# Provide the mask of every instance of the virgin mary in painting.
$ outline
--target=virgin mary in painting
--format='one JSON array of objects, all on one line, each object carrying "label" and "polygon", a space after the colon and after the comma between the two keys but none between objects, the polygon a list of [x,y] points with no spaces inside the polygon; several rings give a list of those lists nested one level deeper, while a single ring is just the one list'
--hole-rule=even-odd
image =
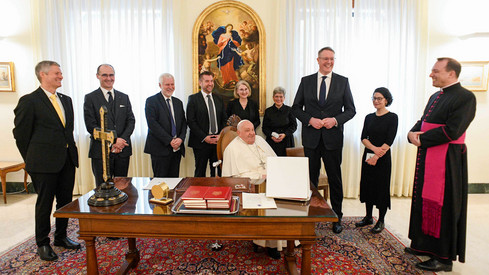
[{"label": "virgin mary in painting", "polygon": [[215,44],[219,47],[219,52],[217,62],[219,68],[221,72],[222,80],[222,86],[226,88],[232,88],[239,80],[236,73],[240,66],[244,64],[242,59],[237,52],[241,44],[242,40],[237,31],[233,30],[233,24],[229,24],[225,26],[221,26],[212,33],[213,40]]}]

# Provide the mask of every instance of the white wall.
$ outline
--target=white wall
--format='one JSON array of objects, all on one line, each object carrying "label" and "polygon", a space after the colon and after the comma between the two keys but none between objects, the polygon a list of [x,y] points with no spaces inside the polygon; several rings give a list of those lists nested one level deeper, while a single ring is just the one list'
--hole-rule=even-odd
[{"label": "white wall", "polygon": [[[427,68],[431,68],[435,62],[437,57],[452,57],[460,61],[489,61],[489,18],[487,15],[489,8],[489,1],[481,0],[466,0],[462,2],[457,0],[429,0],[429,46],[427,56]],[[487,136],[489,132],[489,91],[483,92],[474,92],[477,100],[477,112],[474,120],[467,131],[466,143],[468,147],[468,155],[469,183],[489,183],[489,174],[486,167],[489,156],[489,149]],[[475,33],[485,33],[483,36],[464,39],[464,35]],[[426,90],[431,94],[437,90],[433,86],[428,86]],[[427,79],[430,72],[426,72]],[[430,85],[431,81],[426,81]]]},{"label": "white wall", "polygon": [[[0,62],[14,62],[14,71],[16,92],[0,92],[0,161],[18,161],[22,162],[22,158],[16,147],[12,132],[13,126],[14,115],[13,111],[17,103],[20,96],[34,90],[38,84],[34,71],[35,62],[33,56],[35,47],[31,40],[31,14],[29,0],[2,0],[0,3],[0,26],[2,26],[2,30],[0,30]],[[19,182],[23,181],[23,170],[15,173],[9,173],[6,180]]]},{"label": "white wall", "polygon": [[[0,93],[0,154],[0,161],[22,161],[21,157],[17,150],[12,134],[13,122],[13,111],[20,96],[34,90],[38,84],[34,74],[34,66],[39,61],[35,59],[35,52],[37,48],[32,38],[31,25],[30,0],[1,0],[0,5],[0,25],[5,26],[16,32],[0,39],[0,61],[13,61],[15,65],[16,93]],[[489,37],[460,39],[461,35],[473,32],[489,32],[489,22],[483,13],[488,11],[489,4],[482,0],[465,0],[462,6],[458,0],[430,0],[429,5],[429,46],[427,50],[427,68],[431,68],[438,56],[450,56],[462,61],[481,60],[489,61]],[[489,173],[484,170],[485,162],[488,158],[489,152],[486,135],[489,131],[489,123],[488,92],[476,92],[478,104],[476,117],[468,131],[467,142],[469,150],[469,183],[489,183]],[[189,35],[184,35],[179,44],[176,54],[181,57],[179,71],[175,72],[176,80],[181,83],[181,89],[185,90],[187,95],[192,92],[192,82],[188,79],[183,80],[184,76],[189,76],[192,69],[192,39],[191,34],[195,21],[202,11],[217,0],[174,0],[174,14],[175,22]],[[280,70],[275,69],[279,57],[273,50],[277,48],[279,28],[276,7],[282,1],[242,0],[258,14],[264,24],[266,35],[266,68],[267,72],[266,81],[267,92],[278,84]],[[8,174],[8,181],[22,181],[22,172]],[[429,85],[429,71],[420,73],[425,75],[428,83],[426,90],[427,96],[436,90]],[[183,167],[189,176],[193,171],[193,167]],[[267,106],[272,104],[271,98],[267,97]],[[4,14],[15,15],[7,18]],[[0,31],[0,36],[7,35]]]}]

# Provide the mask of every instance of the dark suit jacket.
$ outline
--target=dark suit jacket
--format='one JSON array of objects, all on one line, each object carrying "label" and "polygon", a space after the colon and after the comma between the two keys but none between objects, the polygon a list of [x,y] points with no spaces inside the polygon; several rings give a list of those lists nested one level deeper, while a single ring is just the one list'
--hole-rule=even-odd
[{"label": "dark suit jacket", "polygon": [[[303,77],[300,84],[292,107],[294,115],[302,122],[302,142],[304,147],[313,149],[317,148],[321,135],[324,142],[325,148],[329,150],[334,150],[342,148],[343,144],[343,124],[352,118],[356,113],[352,95],[347,78],[337,74],[333,73],[331,78],[331,82],[325,105],[321,107],[318,100],[317,91],[318,74],[316,73],[311,75]],[[311,117],[322,119],[328,117],[333,117],[337,120],[338,126],[330,129],[322,128],[318,130],[308,124]]]},{"label": "dark suit jacket", "polygon": [[[187,123],[190,129],[190,133],[188,146],[194,148],[201,148],[205,145],[203,141],[209,132],[209,118],[207,105],[202,95],[201,91],[198,92],[189,96],[187,106]],[[222,98],[214,93],[212,93],[212,96],[216,111],[217,124],[218,128],[218,134],[224,127],[227,119]]]},{"label": "dark suit jacket", "polygon": [[57,173],[63,168],[68,153],[75,167],[78,167],[78,157],[77,148],[73,137],[74,121],[74,115],[71,97],[58,93],[59,98],[63,106],[65,113],[65,120],[66,126],[64,127],[59,117],[50,100],[42,89],[38,88],[37,90],[20,98],[17,106],[14,110],[15,116],[13,133],[18,148],[26,164],[26,170],[30,173]]},{"label": "dark suit jacket", "polygon": [[[146,100],[145,111],[148,128],[148,133],[144,150],[144,152],[152,155],[153,156],[168,156],[174,151],[170,144],[173,138],[171,135],[171,120],[167,103],[161,92],[158,92],[157,94],[150,97]],[[187,129],[187,125],[182,101],[177,98],[172,96],[173,107],[177,137],[185,141]],[[183,141],[178,151],[185,157],[185,147]]]},{"label": "dark suit jacket", "polygon": [[[108,130],[113,130],[116,132],[117,136],[126,140],[129,145],[125,147],[119,155],[121,157],[127,157],[132,155],[132,149],[130,137],[134,130],[135,124],[135,119],[129,99],[128,95],[114,89],[114,106],[115,114],[110,115],[110,107],[108,118],[114,126],[114,129],[105,129]],[[93,138],[93,132],[94,128],[100,127],[100,115],[99,111],[101,106],[104,105],[108,107],[108,103],[103,94],[102,90],[99,88],[85,96],[84,105],[84,118],[87,130],[90,134],[90,141],[89,158],[102,158],[101,147],[101,143]]]}]

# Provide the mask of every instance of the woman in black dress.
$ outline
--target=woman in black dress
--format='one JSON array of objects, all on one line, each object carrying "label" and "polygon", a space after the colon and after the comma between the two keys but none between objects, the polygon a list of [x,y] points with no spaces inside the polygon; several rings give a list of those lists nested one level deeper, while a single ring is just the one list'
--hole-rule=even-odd
[{"label": "woman in black dress", "polygon": [[234,95],[235,99],[229,102],[226,110],[228,118],[233,114],[238,116],[242,120],[246,119],[252,122],[254,126],[256,131],[260,124],[259,109],[257,104],[252,100],[248,98],[251,96],[251,88],[247,81],[241,80],[236,83],[234,91]]},{"label": "woman in black dress", "polygon": [[385,108],[392,103],[392,96],[388,89],[381,87],[374,91],[372,99],[377,112],[366,115],[361,137],[362,142],[365,146],[365,150],[362,159],[362,166],[360,188],[360,201],[366,203],[366,215],[361,221],[356,223],[356,227],[362,227],[368,225],[373,224],[372,213],[374,204],[379,210],[379,220],[370,232],[379,233],[384,229],[384,218],[388,208],[390,208],[390,189],[391,167],[391,154],[390,148],[396,136],[398,124],[398,118],[396,114],[389,111]]},{"label": "woman in black dress", "polygon": [[276,87],[273,91],[273,95],[274,105],[273,105],[265,110],[262,129],[267,141],[278,156],[286,156],[286,148],[290,147],[294,147],[294,141],[293,134],[297,128],[297,122],[295,117],[291,111],[291,107],[284,105],[285,91],[282,87]]}]

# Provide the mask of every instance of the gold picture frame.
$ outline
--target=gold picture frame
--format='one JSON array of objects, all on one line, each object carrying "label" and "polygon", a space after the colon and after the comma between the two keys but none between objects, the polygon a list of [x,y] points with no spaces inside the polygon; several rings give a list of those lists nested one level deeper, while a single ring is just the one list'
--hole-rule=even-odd
[{"label": "gold picture frame", "polygon": [[15,87],[14,68],[14,63],[12,62],[0,62],[0,92],[15,92]]},{"label": "gold picture frame", "polygon": [[459,79],[462,86],[469,90],[474,91],[487,91],[488,87],[488,77],[489,61],[461,61],[462,69]]},{"label": "gold picture frame", "polygon": [[247,80],[251,87],[251,94],[250,98],[258,104],[262,116],[266,106],[266,87],[265,32],[263,23],[254,10],[239,1],[221,1],[207,7],[199,16],[194,25],[192,37],[193,41],[193,89],[195,93],[200,90],[198,80],[199,73],[204,70],[212,71],[215,75],[215,86],[213,92],[220,95],[224,101],[225,105],[234,98],[233,93],[235,85],[238,80]]}]

